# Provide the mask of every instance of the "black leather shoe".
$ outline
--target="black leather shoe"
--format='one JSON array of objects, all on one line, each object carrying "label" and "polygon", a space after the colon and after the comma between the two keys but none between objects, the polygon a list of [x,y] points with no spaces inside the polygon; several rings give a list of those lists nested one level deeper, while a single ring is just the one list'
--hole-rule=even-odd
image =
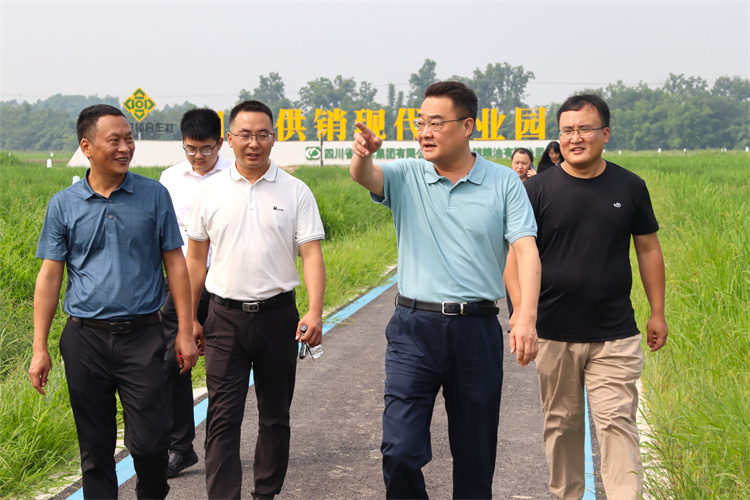
[{"label": "black leather shoe", "polygon": [[169,455],[167,478],[173,478],[179,475],[182,470],[194,465],[198,462],[198,457],[193,449],[188,454],[184,455],[177,452],[170,452]]}]

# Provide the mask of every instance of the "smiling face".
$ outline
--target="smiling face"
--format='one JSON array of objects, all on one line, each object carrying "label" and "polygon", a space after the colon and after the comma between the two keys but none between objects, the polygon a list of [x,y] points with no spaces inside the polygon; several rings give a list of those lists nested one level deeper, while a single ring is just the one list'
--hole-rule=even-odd
[{"label": "smiling face", "polygon": [[[429,127],[417,132],[417,139],[424,158],[440,168],[447,168],[460,158],[465,155],[468,148],[469,138],[473,129],[473,119],[469,118],[445,123],[441,129],[436,131]],[[432,121],[455,120],[463,117],[458,113],[450,97],[429,97],[425,99],[420,109],[420,119],[427,122]]]},{"label": "smiling face", "polygon": [[[592,137],[581,137],[577,132],[570,138],[560,138],[561,153],[565,160],[565,164],[578,171],[585,171],[597,168],[600,162],[604,146],[608,143],[610,132],[609,127],[594,131]],[[591,105],[587,105],[576,111],[567,111],[560,114],[559,125],[560,130],[571,129],[579,130],[583,127],[596,129],[602,127],[602,120],[596,108]]]},{"label": "smiling face", "polygon": [[122,177],[127,173],[135,148],[132,131],[125,117],[112,115],[104,115],[97,120],[95,130],[89,132],[87,137],[82,137],[80,146],[83,153],[90,161],[92,172],[104,177]]},{"label": "smiling face", "polygon": [[[269,116],[262,112],[244,111],[238,113],[230,125],[231,132],[228,136],[228,142],[235,155],[237,170],[245,177],[252,181],[261,177],[270,167],[270,155],[274,142],[274,136],[273,125]],[[267,143],[260,143],[254,135],[248,140],[244,140],[236,135],[253,135],[264,133],[272,135],[271,141]]]}]

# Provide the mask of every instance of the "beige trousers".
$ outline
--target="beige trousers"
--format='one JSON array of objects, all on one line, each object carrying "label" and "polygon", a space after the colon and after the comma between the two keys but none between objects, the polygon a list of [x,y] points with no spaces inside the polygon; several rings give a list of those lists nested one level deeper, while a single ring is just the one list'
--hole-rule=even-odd
[{"label": "beige trousers", "polygon": [[623,339],[596,343],[580,343],[539,340],[539,351],[536,362],[540,385],[541,401],[545,419],[544,434],[545,449],[550,472],[550,492],[561,499],[581,499],[585,490],[584,441],[585,431],[584,386],[587,392],[590,409],[594,421],[601,454],[601,475],[608,500],[636,500],[642,497],[642,466],[636,417],[638,398],[636,383],[641,374],[643,365],[642,334]]}]

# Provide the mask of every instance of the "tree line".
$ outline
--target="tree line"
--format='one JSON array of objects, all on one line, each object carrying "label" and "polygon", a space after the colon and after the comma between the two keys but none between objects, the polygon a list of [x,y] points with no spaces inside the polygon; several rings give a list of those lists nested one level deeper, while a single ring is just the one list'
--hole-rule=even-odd
[{"label": "tree line", "polygon": [[[600,94],[608,103],[612,112],[610,149],[640,150],[725,148],[740,149],[750,146],[750,80],[738,76],[718,78],[710,89],[707,81],[699,77],[670,74],[662,88],[651,88],[644,83],[626,87],[621,80],[604,88],[580,90]],[[298,91],[298,100],[288,98],[283,78],[275,72],[260,76],[258,86],[251,90],[240,89],[237,101],[256,99],[268,104],[278,119],[280,109],[300,109],[305,116],[306,140],[315,140],[315,109],[332,110],[338,108],[348,113],[347,140],[352,137],[354,112],[362,109],[385,110],[386,138],[395,138],[395,122],[399,108],[419,108],[425,88],[437,80],[435,60],[426,59],[421,68],[409,76],[409,92],[397,91],[394,84],[388,84],[384,102],[378,100],[378,90],[372,83],[338,75],[334,78],[320,77],[310,81]],[[73,151],[77,146],[75,121],[79,111],[91,104],[104,103],[121,107],[118,97],[103,97],[58,94],[35,103],[11,101],[0,102],[0,149],[15,151]],[[515,109],[532,107],[525,102],[527,84],[535,78],[533,72],[505,63],[494,63],[474,70],[471,76],[454,75],[450,79],[462,81],[476,90],[480,108],[498,109],[506,117],[500,131],[507,139],[514,139]],[[138,125],[139,129],[159,131],[152,137],[162,140],[180,140],[179,122],[184,112],[197,106],[188,101],[151,111]],[[534,104],[546,108],[546,138],[555,139],[558,135],[555,114],[561,103]],[[128,112],[124,111],[131,124],[136,122]],[[166,130],[158,124],[174,124]],[[230,110],[224,110],[226,122]]]}]

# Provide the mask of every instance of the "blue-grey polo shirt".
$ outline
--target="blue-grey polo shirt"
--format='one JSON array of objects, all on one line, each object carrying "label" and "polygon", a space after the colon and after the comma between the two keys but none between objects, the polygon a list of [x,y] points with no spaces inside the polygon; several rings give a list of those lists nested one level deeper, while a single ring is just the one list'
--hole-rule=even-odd
[{"label": "blue-grey polo shirt", "polygon": [[88,184],[88,171],[82,180],[55,194],[49,202],[36,254],[38,258],[66,262],[68,278],[63,309],[72,316],[110,320],[130,319],[152,313],[160,309],[165,299],[165,286],[162,268],[162,252],[181,247],[183,242],[169,193],[158,181],[128,172],[122,184],[106,198],[94,192]]},{"label": "blue-grey polo shirt", "polygon": [[525,190],[517,174],[509,168],[488,161],[476,154],[476,161],[469,174],[454,185],[446,178],[438,175],[433,164],[422,159],[401,159],[381,166],[384,174],[384,198],[371,193],[372,200],[392,209],[398,244],[398,282],[400,294],[412,298],[430,301],[463,301],[496,300],[505,296],[505,289],[502,276],[509,244],[524,236],[536,236],[537,228],[533,212]]}]

